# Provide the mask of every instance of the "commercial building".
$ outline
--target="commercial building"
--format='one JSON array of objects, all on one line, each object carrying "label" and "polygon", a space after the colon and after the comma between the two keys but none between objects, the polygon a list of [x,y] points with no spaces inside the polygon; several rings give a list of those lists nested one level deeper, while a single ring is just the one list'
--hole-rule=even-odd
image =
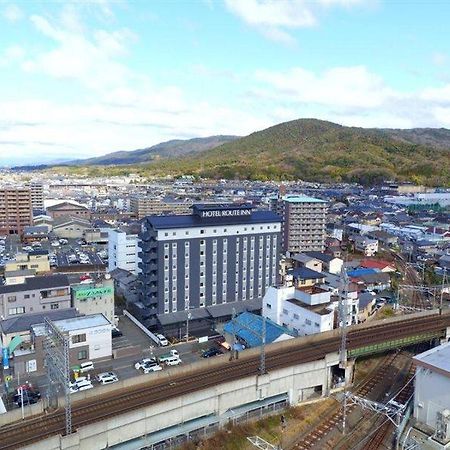
[{"label": "commercial building", "polygon": [[289,252],[292,254],[310,251],[317,251],[321,252],[325,249],[326,229],[326,220],[328,207],[328,203],[320,199],[299,195],[288,195],[280,197],[271,198],[271,209],[282,217],[282,248],[284,252]]},{"label": "commercial building", "polygon": [[31,192],[29,188],[8,186],[0,187],[0,235],[20,235],[23,233],[24,227],[32,225],[32,213]]},{"label": "commercial building", "polygon": [[[69,347],[69,357],[71,366],[76,365],[88,360],[94,361],[103,358],[111,358],[112,354],[112,345],[111,324],[106,317],[101,314],[93,314],[95,315],[81,316],[53,321],[54,325],[64,333],[68,334],[70,340]],[[43,342],[45,338],[45,328],[44,324],[40,324],[31,326],[31,341],[36,355],[37,369],[39,372],[43,371],[44,356],[43,349]]]},{"label": "commercial building", "polygon": [[110,272],[116,269],[121,269],[126,270],[136,275],[140,270],[138,265],[139,263],[139,239],[137,234],[129,234],[125,231],[115,229],[111,230],[108,230],[108,271]]},{"label": "commercial building", "polygon": [[191,209],[192,203],[188,202],[164,202],[162,199],[154,197],[142,195],[135,195],[130,198],[130,209],[134,217],[140,220],[147,216],[153,215],[174,214],[182,215],[191,213]]},{"label": "commercial building", "polygon": [[70,308],[71,304],[70,289],[70,284],[67,275],[54,275],[50,276],[42,276],[25,278],[23,284],[6,285],[0,286],[0,317],[2,320],[19,315],[25,314],[34,313]]},{"label": "commercial building", "polygon": [[450,343],[446,343],[413,357],[413,359],[416,365],[414,399],[414,417],[417,421],[416,425],[423,433],[433,447],[428,448],[445,449],[449,448],[450,440]]},{"label": "commercial building", "polygon": [[83,238],[85,232],[92,228],[90,221],[85,219],[68,217],[60,217],[55,219],[52,230],[53,234],[59,238],[70,239],[79,239]]},{"label": "commercial building", "polygon": [[50,264],[49,260],[48,251],[44,250],[36,250],[26,253],[18,253],[14,259],[6,262],[5,265],[5,272],[31,270],[38,274],[46,273],[50,271]]},{"label": "commercial building", "polygon": [[114,281],[107,273],[104,278],[98,280],[88,284],[82,284],[71,286],[72,306],[82,315],[102,314],[112,323],[114,323]]},{"label": "commercial building", "polygon": [[185,315],[179,313],[194,309],[202,310],[207,307],[210,313],[216,309],[223,315],[230,315],[232,306],[223,307],[233,302],[244,302],[261,301],[268,287],[277,281],[281,224],[278,216],[270,211],[254,211],[250,205],[235,205],[231,204],[215,205],[198,204],[193,206],[192,215],[154,216],[147,217],[142,224],[140,262],[141,302],[146,311],[147,322],[149,326],[161,325],[161,320],[168,324],[167,318],[173,317],[174,322],[184,320]]}]

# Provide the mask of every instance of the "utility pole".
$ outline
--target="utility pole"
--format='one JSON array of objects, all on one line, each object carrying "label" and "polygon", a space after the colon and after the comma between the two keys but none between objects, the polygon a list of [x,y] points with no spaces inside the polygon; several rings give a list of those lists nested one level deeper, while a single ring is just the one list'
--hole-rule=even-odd
[{"label": "utility pole", "polygon": [[340,294],[339,305],[339,317],[341,337],[339,360],[339,367],[344,370],[344,399],[342,425],[342,432],[345,436],[346,430],[347,408],[347,376],[346,372],[347,366],[347,352],[346,348],[347,334],[348,298],[349,281],[345,267],[343,265],[341,272],[341,281],[342,285]]},{"label": "utility pole", "polygon": [[443,298],[444,288],[446,281],[446,267],[444,267],[443,272],[442,282],[441,286],[440,301],[439,312],[440,316],[442,314],[443,302]]}]

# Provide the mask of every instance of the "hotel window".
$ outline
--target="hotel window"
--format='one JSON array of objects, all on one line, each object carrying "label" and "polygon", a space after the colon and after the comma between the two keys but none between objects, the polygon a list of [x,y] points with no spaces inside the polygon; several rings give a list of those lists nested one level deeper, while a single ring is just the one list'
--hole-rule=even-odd
[{"label": "hotel window", "polygon": [[204,228],[203,230],[202,228],[200,231],[200,234],[204,234],[205,232]]},{"label": "hotel window", "polygon": [[165,234],[166,238],[168,235],[167,231]]}]

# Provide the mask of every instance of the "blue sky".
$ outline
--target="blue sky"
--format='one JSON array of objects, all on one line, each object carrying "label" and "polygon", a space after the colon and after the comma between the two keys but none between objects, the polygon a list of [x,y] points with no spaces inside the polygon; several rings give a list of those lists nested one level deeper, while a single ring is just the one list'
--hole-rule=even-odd
[{"label": "blue sky", "polygon": [[142,148],[170,139],[225,134],[245,135],[280,122],[305,117],[315,117],[353,126],[406,128],[415,127],[450,127],[450,40],[446,31],[450,17],[450,2],[429,2],[378,0],[74,0],[20,0],[13,2],[0,0],[0,164],[21,164],[92,156],[114,151]]}]

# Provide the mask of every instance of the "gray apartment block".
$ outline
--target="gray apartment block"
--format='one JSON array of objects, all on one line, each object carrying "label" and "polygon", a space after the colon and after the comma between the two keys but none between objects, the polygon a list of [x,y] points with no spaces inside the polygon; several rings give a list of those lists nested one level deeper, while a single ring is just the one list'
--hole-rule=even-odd
[{"label": "gray apartment block", "polygon": [[70,285],[67,275],[53,275],[51,276],[42,276],[26,278],[24,283],[11,285],[0,286],[0,319],[3,320],[24,314],[44,312],[62,309],[70,308],[71,304]]},{"label": "gray apartment block", "polygon": [[141,300],[146,312],[146,323],[150,326],[157,325],[157,316],[171,314],[191,309],[206,308],[210,309],[226,303],[252,301],[263,298],[267,288],[277,282],[281,226],[279,217],[271,211],[253,211],[250,205],[194,205],[192,215],[164,216],[150,216],[145,219],[142,226],[141,240],[140,265],[142,272],[139,277],[141,288]]},{"label": "gray apartment block", "polygon": [[310,251],[322,251],[325,249],[326,227],[326,220],[328,209],[328,203],[320,199],[299,195],[287,195],[285,196],[271,199],[271,209],[282,217],[282,248],[284,252],[289,252],[295,254]]}]

